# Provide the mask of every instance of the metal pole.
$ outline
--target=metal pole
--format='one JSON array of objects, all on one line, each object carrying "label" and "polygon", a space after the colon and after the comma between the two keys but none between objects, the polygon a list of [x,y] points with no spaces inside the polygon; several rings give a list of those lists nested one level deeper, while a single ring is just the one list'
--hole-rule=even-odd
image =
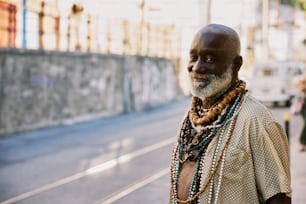
[{"label": "metal pole", "polygon": [[290,115],[289,113],[285,113],[283,119],[284,117],[284,122],[286,134],[287,134],[288,142],[289,150],[288,155],[289,153],[289,159],[290,157]]},{"label": "metal pole", "polygon": [[42,0],[39,14],[39,26],[38,24],[39,28],[39,47],[40,49],[44,49],[44,42],[43,38],[44,34],[44,28],[43,26],[44,22],[45,10],[44,12],[45,8],[45,2],[43,1]]},{"label": "metal pole", "polygon": [[288,139],[289,142],[290,134],[290,127],[289,129],[290,121],[290,117],[289,113],[285,113],[284,115],[285,129]]},{"label": "metal pole", "polygon": [[209,24],[211,21],[211,2],[212,4],[211,0],[208,0],[207,3],[207,17],[206,15],[207,20],[207,24]]},{"label": "metal pole", "polygon": [[27,18],[26,20],[27,6],[27,0],[23,0],[23,23],[22,38],[22,48],[26,48],[27,47],[27,43],[26,28],[26,24]]},{"label": "metal pole", "polygon": [[14,27],[13,22],[12,24],[13,19],[13,15],[15,14],[13,9],[13,5],[9,4],[8,5],[8,13],[9,11],[8,16],[9,14],[8,21],[9,19],[8,26],[8,47],[12,47],[12,34]]},{"label": "metal pole", "polygon": [[264,56],[265,59],[269,59],[269,52],[268,41],[269,23],[269,0],[262,0],[262,41]]}]

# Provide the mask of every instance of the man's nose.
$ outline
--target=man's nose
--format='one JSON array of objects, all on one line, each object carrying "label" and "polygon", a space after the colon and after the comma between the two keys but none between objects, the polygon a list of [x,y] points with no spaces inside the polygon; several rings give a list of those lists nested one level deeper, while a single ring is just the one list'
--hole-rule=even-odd
[{"label": "man's nose", "polygon": [[205,65],[200,61],[202,60],[197,60],[192,68],[192,71],[197,73],[204,74],[206,73],[207,69]]}]

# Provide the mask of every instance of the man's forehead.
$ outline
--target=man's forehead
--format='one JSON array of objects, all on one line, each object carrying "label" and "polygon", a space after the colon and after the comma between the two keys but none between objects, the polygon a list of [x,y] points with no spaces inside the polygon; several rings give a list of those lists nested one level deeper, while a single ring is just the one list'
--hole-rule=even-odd
[{"label": "man's forehead", "polygon": [[219,51],[223,51],[227,49],[226,43],[228,40],[228,36],[223,33],[218,33],[206,32],[199,35],[197,35],[194,39],[192,43],[191,50],[195,50],[193,49],[200,50],[204,50]]},{"label": "man's forehead", "polygon": [[218,44],[223,43],[229,39],[229,36],[227,34],[218,32],[203,32],[198,34],[194,41],[197,41],[197,43],[206,44]]}]

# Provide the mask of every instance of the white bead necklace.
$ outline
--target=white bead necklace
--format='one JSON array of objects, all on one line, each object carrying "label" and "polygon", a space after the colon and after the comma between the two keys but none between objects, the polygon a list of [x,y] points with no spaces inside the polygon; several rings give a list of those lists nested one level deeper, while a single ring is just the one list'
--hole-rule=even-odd
[{"label": "white bead necklace", "polygon": [[[241,98],[236,101],[238,102],[234,107],[233,114],[229,120],[225,123],[223,127],[219,130],[220,132],[215,151],[213,157],[209,179],[207,181],[205,185],[203,182],[203,173],[199,173],[200,185],[202,188],[195,194],[193,186],[190,188],[192,189],[191,196],[188,200],[184,201],[178,199],[177,194],[177,187],[178,173],[180,168],[180,164],[179,159],[180,151],[178,146],[176,146],[172,156],[171,174],[172,202],[173,204],[184,203],[188,203],[192,201],[199,203],[202,198],[199,197],[205,190],[209,185],[208,199],[208,203],[212,203],[212,200],[214,200],[214,203],[218,203],[218,200],[221,187],[223,172],[225,161],[225,157],[228,145],[231,137],[233,133],[234,125],[237,118],[237,113],[241,106],[244,100]],[[198,172],[203,172],[204,168],[204,162],[207,156],[207,152],[205,150],[200,157],[200,160]],[[214,178],[216,178],[217,172],[219,170],[219,176],[217,180],[217,185],[215,189],[216,191],[214,196]],[[221,149],[222,141],[224,145]]]},{"label": "white bead necklace", "polygon": [[[223,140],[224,136],[225,128],[224,126],[221,130],[220,136],[218,140],[217,144],[213,157],[211,169],[211,173],[215,171],[216,165],[217,157],[220,151],[221,144]],[[212,200],[213,190],[214,184],[214,180],[213,178],[210,182],[209,192],[208,199],[208,203],[210,204]]]},{"label": "white bead necklace", "polygon": [[[214,153],[211,169],[211,173],[215,171],[217,158],[219,154],[222,141],[223,141],[224,136],[226,135],[226,140],[228,140],[231,136],[232,130],[233,132],[234,124],[235,120],[232,118],[230,122],[229,127],[225,135],[225,132],[226,127],[224,126],[221,131],[220,136],[217,143],[216,149]],[[226,148],[221,156],[222,157],[219,172],[219,176],[217,184],[216,191],[214,197],[214,203],[217,204],[221,187],[224,166],[227,147]],[[208,199],[208,203],[211,204],[213,195],[214,184],[214,180],[213,178],[210,182],[210,185]],[[234,111],[234,115],[237,113],[239,106],[237,106]]]}]

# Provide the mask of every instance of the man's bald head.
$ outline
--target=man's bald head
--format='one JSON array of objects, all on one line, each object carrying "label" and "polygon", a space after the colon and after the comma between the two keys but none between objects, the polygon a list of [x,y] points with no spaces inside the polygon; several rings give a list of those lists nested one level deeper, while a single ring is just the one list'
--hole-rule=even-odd
[{"label": "man's bald head", "polygon": [[208,33],[210,33],[216,35],[223,36],[223,38],[219,38],[223,40],[224,44],[224,48],[229,49],[229,50],[233,55],[233,57],[240,56],[240,39],[238,33],[233,29],[229,27],[219,24],[210,24],[206,26],[199,30],[195,37],[195,38],[200,38],[204,35]]}]

